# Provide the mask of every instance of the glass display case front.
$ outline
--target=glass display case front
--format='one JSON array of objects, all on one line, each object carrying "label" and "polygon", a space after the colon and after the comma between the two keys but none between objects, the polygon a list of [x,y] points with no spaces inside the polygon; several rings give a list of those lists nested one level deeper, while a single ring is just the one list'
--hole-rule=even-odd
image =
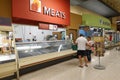
[{"label": "glass display case front", "polygon": [[64,50],[71,49],[72,42],[69,40],[57,40],[55,41],[48,41],[34,42],[16,42],[16,48],[18,52],[19,58],[23,58],[26,57],[39,55],[49,53],[55,52],[59,52]]}]

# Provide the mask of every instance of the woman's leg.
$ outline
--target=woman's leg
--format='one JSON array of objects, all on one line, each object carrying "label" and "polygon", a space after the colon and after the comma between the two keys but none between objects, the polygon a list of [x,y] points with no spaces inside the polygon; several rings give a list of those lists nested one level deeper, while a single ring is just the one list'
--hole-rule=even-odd
[{"label": "woman's leg", "polygon": [[84,56],[85,66],[87,66],[87,62],[88,62],[87,56]]},{"label": "woman's leg", "polygon": [[80,66],[83,66],[82,57],[81,55],[77,56],[79,57]]}]

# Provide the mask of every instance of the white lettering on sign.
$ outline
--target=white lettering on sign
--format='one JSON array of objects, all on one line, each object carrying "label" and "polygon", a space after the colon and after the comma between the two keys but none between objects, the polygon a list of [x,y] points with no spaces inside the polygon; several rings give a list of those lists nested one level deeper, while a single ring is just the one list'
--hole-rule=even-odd
[{"label": "white lettering on sign", "polygon": [[44,7],[43,10],[44,10],[43,13],[44,14],[50,15],[51,9],[49,8]]},{"label": "white lettering on sign", "polygon": [[110,26],[110,23],[105,21],[101,19],[100,20],[100,24],[108,26]]},{"label": "white lettering on sign", "polygon": [[56,17],[60,18],[65,19],[65,17],[66,17],[64,12],[55,10],[56,9],[47,8],[45,5],[43,8],[43,14],[46,15],[54,17]]}]

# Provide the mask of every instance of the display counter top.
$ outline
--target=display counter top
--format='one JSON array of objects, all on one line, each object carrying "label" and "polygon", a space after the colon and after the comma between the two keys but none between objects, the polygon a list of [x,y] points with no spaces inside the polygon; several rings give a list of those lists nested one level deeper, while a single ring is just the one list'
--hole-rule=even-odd
[{"label": "display counter top", "polygon": [[71,46],[72,44],[70,40],[57,40],[55,41],[48,41],[34,42],[22,42],[24,43],[20,42],[17,42],[16,44],[16,48],[18,52],[19,58],[23,58],[32,56],[36,56],[44,54],[46,54],[54,52],[58,52],[66,50],[71,49]]},{"label": "display counter top", "polygon": [[16,44],[28,44],[41,43],[46,43],[55,42],[59,42],[70,41],[68,40],[53,40],[49,41],[37,41],[25,42],[16,42]]},{"label": "display counter top", "polygon": [[74,51],[71,49],[67,50],[66,50],[59,52],[54,52],[49,54],[45,54],[34,56],[33,56],[22,58],[18,61],[21,62],[19,64],[20,68],[24,68],[27,67],[38,64],[46,62],[57,59],[68,56],[73,55],[77,52],[75,51]]},{"label": "display counter top", "polygon": [[18,52],[19,60],[19,67],[22,68],[28,67],[36,64],[40,64],[45,62],[57,59],[67,56],[72,55],[77,52],[75,50],[74,52],[71,48],[72,44],[71,40],[56,40],[52,41],[48,41],[34,42],[17,42],[16,44],[16,48]]}]

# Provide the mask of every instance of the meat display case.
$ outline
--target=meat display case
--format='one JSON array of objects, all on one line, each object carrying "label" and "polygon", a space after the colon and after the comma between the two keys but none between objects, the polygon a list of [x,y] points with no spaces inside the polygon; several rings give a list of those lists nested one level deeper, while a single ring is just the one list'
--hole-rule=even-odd
[{"label": "meat display case", "polygon": [[64,50],[71,49],[72,42],[69,40],[57,40],[53,41],[48,41],[34,42],[16,42],[16,48],[18,52],[19,58],[23,58],[27,57],[40,55],[45,54],[51,53],[54,52],[59,52]]}]

